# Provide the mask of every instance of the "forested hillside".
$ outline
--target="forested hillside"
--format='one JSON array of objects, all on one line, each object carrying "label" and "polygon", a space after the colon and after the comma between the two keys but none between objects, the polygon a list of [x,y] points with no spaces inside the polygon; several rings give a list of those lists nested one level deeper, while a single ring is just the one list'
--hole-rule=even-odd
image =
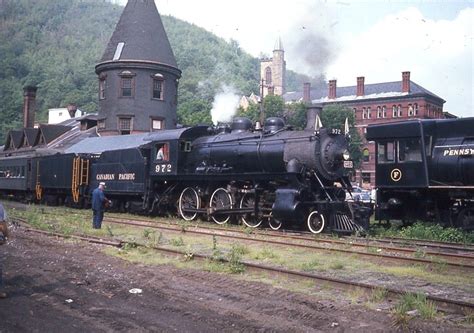
[{"label": "forested hillside", "polygon": [[[30,84],[38,85],[37,105],[39,112],[37,119],[45,122],[48,108],[65,106],[69,103],[76,103],[80,109],[89,112],[97,112],[97,80],[94,67],[101,55],[123,9],[106,1],[84,0],[0,0],[0,137],[1,141],[8,129],[20,127],[22,120],[23,86]],[[228,42],[199,27],[172,17],[164,16],[162,18],[179,66],[183,73],[179,87],[179,104],[178,113],[182,122],[191,123],[207,120],[213,97],[222,84],[234,87],[237,93],[243,94],[258,93],[259,60],[245,53],[235,41]],[[300,88],[303,81],[308,80],[305,76],[290,72],[288,76],[288,90]]]}]

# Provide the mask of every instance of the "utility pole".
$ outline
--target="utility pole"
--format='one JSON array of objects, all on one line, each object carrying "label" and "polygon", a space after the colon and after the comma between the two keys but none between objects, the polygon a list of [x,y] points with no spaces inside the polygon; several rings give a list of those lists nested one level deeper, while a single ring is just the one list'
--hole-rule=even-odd
[{"label": "utility pole", "polygon": [[264,95],[264,80],[262,77],[261,81],[261,85],[260,86],[261,90],[260,97],[260,121],[262,127],[264,125],[265,115],[263,103],[264,101],[263,93]]}]

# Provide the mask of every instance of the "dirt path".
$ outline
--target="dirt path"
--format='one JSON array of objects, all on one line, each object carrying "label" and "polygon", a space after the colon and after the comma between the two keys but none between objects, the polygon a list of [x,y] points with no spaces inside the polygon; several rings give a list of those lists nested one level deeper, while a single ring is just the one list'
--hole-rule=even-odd
[{"label": "dirt path", "polygon": [[[305,332],[379,332],[395,331],[390,314],[370,310],[364,307],[351,306],[274,288],[268,285],[243,281],[225,275],[192,270],[185,270],[166,265],[160,266],[137,265],[103,254],[101,246],[84,243],[74,243],[16,230],[9,244],[0,247],[0,257],[3,263],[5,286],[10,298],[0,300],[0,332],[103,332],[120,331],[147,332],[151,331],[206,332],[231,332],[235,331],[254,332],[278,331]],[[446,332],[463,331],[447,324],[429,323],[413,320],[409,330]],[[129,293],[131,288],[140,288],[144,292],[138,295]]]}]

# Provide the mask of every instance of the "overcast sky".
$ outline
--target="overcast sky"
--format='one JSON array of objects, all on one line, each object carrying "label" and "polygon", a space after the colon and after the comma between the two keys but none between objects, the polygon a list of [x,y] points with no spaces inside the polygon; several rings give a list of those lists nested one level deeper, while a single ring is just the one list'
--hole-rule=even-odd
[{"label": "overcast sky", "polygon": [[[280,36],[284,47],[287,68],[311,75],[323,73],[330,79],[337,79],[337,86],[356,85],[356,76],[365,76],[365,83],[372,83],[401,80],[401,71],[410,71],[412,80],[446,100],[444,110],[463,117],[474,116],[473,93],[474,58],[473,41],[474,0],[458,1],[375,1],[261,0],[222,1],[216,0],[155,0],[160,14],[171,15],[202,27],[224,38],[237,40],[243,49],[254,56],[264,54],[271,55],[276,40]],[[116,0],[124,5],[127,0]]]}]

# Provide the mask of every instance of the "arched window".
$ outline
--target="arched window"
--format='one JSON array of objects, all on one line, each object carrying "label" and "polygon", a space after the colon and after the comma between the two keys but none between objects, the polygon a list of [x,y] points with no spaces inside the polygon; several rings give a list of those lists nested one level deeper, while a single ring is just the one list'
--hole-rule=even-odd
[{"label": "arched window", "polygon": [[399,104],[397,108],[398,113],[398,117],[402,117],[402,106]]},{"label": "arched window", "polygon": [[377,118],[382,118],[382,114],[381,107],[379,106],[377,106]]},{"label": "arched window", "polygon": [[272,72],[270,67],[266,67],[265,72],[265,84],[270,85],[272,84]]},{"label": "arched window", "polygon": [[409,104],[408,107],[408,116],[411,117],[414,115],[413,108],[412,104]]},{"label": "arched window", "polygon": [[392,117],[395,118],[397,117],[397,109],[396,105],[393,105],[392,108]]},{"label": "arched window", "polygon": [[371,107],[368,107],[367,110],[367,119],[371,119]]},{"label": "arched window", "polygon": [[134,78],[135,74],[129,71],[124,71],[119,74],[120,78],[120,93],[119,97],[129,97],[133,98],[134,96],[135,85]]},{"label": "arched window", "polygon": [[154,99],[163,100],[163,94],[164,76],[158,73],[152,76],[152,98]]},{"label": "arched window", "polygon": [[385,118],[387,117],[386,105],[385,107],[385,104],[382,108],[382,117]]},{"label": "arched window", "polygon": [[369,162],[370,156],[369,150],[368,148],[364,148],[363,151],[363,161],[365,162]]},{"label": "arched window", "polygon": [[419,108],[418,109],[418,104],[416,103],[414,103],[414,115],[417,116],[418,116]]},{"label": "arched window", "polygon": [[362,109],[362,119],[366,119],[366,109],[364,106]]}]

